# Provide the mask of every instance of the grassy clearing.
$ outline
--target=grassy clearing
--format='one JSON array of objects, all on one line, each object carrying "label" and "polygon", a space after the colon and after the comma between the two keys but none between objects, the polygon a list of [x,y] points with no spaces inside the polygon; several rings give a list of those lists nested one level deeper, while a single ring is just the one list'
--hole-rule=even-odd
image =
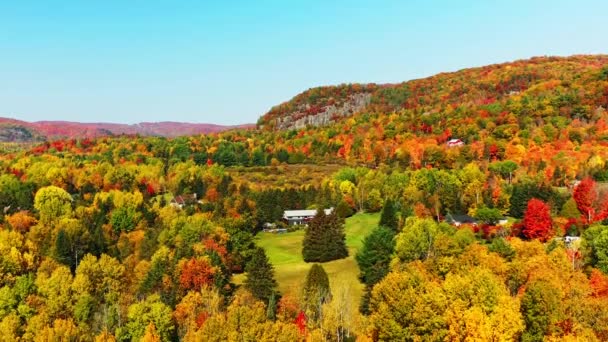
[{"label": "grassy clearing", "polygon": [[[279,284],[279,290],[284,294],[298,296],[307,273],[312,265],[304,262],[301,254],[302,242],[304,235],[303,231],[282,234],[260,233],[256,239],[256,243],[265,249],[268,256],[275,269],[275,277]],[[345,224],[346,242],[350,255],[344,259],[328,262],[322,264],[329,276],[331,288],[334,288],[343,284],[350,287],[354,302],[358,303],[363,291],[363,286],[358,280],[359,269],[354,257],[357,252],[362,246],[363,239],[376,227],[379,220],[379,214],[362,214],[355,215],[347,219]],[[236,283],[242,279],[235,279]]]}]

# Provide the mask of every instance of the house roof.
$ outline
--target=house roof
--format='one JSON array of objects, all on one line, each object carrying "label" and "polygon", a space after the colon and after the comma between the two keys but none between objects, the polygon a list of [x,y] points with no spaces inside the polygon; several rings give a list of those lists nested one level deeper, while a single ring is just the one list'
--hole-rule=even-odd
[{"label": "house roof", "polygon": [[[291,218],[306,217],[313,217],[317,214],[317,210],[285,210],[284,213],[283,218],[287,219]],[[330,208],[328,209],[324,209],[326,215],[332,214],[333,208]]]},{"label": "house roof", "polygon": [[179,195],[174,197],[171,201],[172,203],[176,203],[182,205],[186,204],[186,202],[195,202],[197,197],[196,194],[185,194],[183,195]]},{"label": "house roof", "polygon": [[446,215],[446,221],[450,222],[469,223],[476,223],[477,221],[476,219],[470,216],[461,214],[450,214]]}]

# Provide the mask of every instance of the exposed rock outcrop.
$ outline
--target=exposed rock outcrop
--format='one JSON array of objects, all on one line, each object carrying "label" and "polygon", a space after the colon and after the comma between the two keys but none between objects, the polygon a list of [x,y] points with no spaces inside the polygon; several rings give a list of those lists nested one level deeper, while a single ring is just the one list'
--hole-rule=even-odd
[{"label": "exposed rock outcrop", "polygon": [[287,129],[300,129],[309,126],[317,127],[327,125],[339,118],[350,116],[365,109],[369,104],[371,100],[371,93],[360,93],[350,95],[347,100],[340,104],[335,104],[329,105],[323,108],[317,113],[310,114],[311,105],[302,105],[294,112],[289,115],[277,118],[275,127],[282,130]]}]

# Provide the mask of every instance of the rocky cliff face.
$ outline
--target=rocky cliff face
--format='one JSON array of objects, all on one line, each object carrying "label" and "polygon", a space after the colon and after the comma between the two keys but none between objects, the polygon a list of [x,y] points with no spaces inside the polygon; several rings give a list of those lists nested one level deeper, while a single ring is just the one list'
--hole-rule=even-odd
[{"label": "rocky cliff face", "polygon": [[326,125],[337,119],[350,116],[364,109],[370,102],[371,98],[371,94],[367,93],[351,94],[348,99],[339,105],[330,105],[323,108],[317,113],[313,114],[308,114],[310,110],[311,105],[302,105],[302,108],[291,115],[278,118],[276,126],[279,129],[300,129],[310,125],[316,127]]},{"label": "rocky cliff face", "polygon": [[340,118],[347,117],[363,110],[369,105],[372,97],[371,93],[358,93],[349,95],[343,102],[325,106],[320,108],[315,108],[309,104],[300,104],[297,109],[288,115],[275,118],[274,127],[281,130],[296,129],[300,129],[309,126],[317,127],[327,125]]}]

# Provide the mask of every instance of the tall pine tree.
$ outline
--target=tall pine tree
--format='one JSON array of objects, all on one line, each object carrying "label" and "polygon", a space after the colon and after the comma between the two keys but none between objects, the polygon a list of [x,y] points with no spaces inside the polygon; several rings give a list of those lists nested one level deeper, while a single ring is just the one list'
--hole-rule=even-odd
[{"label": "tall pine tree", "polygon": [[306,277],[303,293],[306,315],[314,322],[320,319],[321,309],[322,305],[329,301],[331,298],[331,293],[329,281],[327,274],[322,266],[318,264],[313,264]]},{"label": "tall pine tree", "polygon": [[277,283],[274,277],[274,270],[267,257],[264,249],[257,247],[253,252],[250,262],[246,266],[247,275],[244,284],[244,286],[257,298],[268,304],[272,296],[276,296],[277,290],[276,292]]},{"label": "tall pine tree", "polygon": [[343,219],[338,216],[335,211],[327,216],[323,210],[319,210],[314,218],[309,221],[308,227],[304,238],[302,251],[303,257],[306,262],[324,262],[343,258],[349,255],[346,247],[344,230],[343,225]]},{"label": "tall pine tree", "polygon": [[72,262],[72,256],[70,242],[68,237],[66,233],[63,229],[60,229],[57,235],[55,242],[55,259],[59,262],[72,268],[74,266]]},{"label": "tall pine tree", "polygon": [[360,310],[365,314],[369,313],[369,301],[372,289],[374,285],[384,278],[389,271],[389,267],[395,247],[394,232],[388,228],[381,226],[372,231],[365,239],[361,251],[357,254],[355,258],[358,264],[360,271],[359,279],[366,285],[366,290],[362,299]]},{"label": "tall pine tree", "polygon": [[384,204],[381,214],[379,225],[390,229],[397,233],[399,227],[399,221],[397,217],[396,210],[395,202],[391,199],[387,199]]}]

